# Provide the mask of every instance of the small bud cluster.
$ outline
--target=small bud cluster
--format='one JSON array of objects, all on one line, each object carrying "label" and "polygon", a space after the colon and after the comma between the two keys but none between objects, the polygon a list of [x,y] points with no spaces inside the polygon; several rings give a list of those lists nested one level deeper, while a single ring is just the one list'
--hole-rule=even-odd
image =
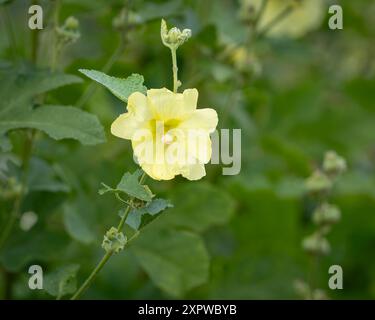
[{"label": "small bud cluster", "polygon": [[[327,151],[324,157],[322,168],[314,171],[310,177],[306,179],[305,186],[308,193],[312,196],[317,197],[318,203],[312,214],[312,220],[317,227],[315,231],[310,235],[303,239],[302,244],[304,251],[315,257],[327,255],[331,252],[331,247],[326,237],[331,230],[332,226],[340,221],[341,217],[340,209],[336,206],[328,203],[328,196],[333,187],[335,179],[346,170],[347,167],[345,159],[339,156],[333,151]],[[306,283],[300,282],[308,289],[301,290],[309,294],[303,294],[304,297],[310,299],[317,299],[318,293],[320,289],[312,290],[315,288],[310,288]],[[303,289],[300,284],[299,289]]]},{"label": "small bud cluster", "polygon": [[19,196],[22,192],[22,185],[13,177],[6,177],[2,178],[0,175],[0,194],[2,199],[5,200],[13,199]]},{"label": "small bud cluster", "polygon": [[58,39],[61,44],[65,45],[76,42],[80,37],[79,26],[79,22],[75,17],[69,16],[65,21],[63,25],[56,28],[56,32],[58,36]]},{"label": "small bud cluster", "polygon": [[320,289],[311,289],[309,285],[305,282],[300,280],[298,280],[294,282],[294,287],[297,292],[300,296],[308,298],[314,300],[327,300],[328,298],[324,290]]},{"label": "small bud cluster", "polygon": [[136,13],[134,11],[130,11],[126,8],[123,8],[118,15],[113,18],[112,23],[113,28],[119,31],[124,31],[126,28],[133,27],[136,25],[139,25],[142,21],[141,17]]},{"label": "small bud cluster", "polygon": [[111,227],[106,233],[103,240],[102,245],[103,249],[108,253],[109,252],[117,253],[123,250],[126,244],[127,240],[123,233],[118,231],[116,227]]},{"label": "small bud cluster", "polygon": [[339,156],[333,151],[327,151],[324,157],[322,168],[315,170],[311,176],[306,179],[305,186],[307,191],[311,194],[320,198],[320,204],[315,209],[312,215],[312,220],[317,226],[317,231],[312,235],[304,239],[302,246],[308,253],[319,255],[325,255],[329,253],[330,249],[328,241],[325,237],[329,232],[334,224],[338,223],[341,217],[340,209],[336,206],[329,204],[327,201],[328,194],[331,190],[335,179],[346,170],[346,160]]},{"label": "small bud cluster", "polygon": [[184,43],[191,37],[192,33],[190,29],[185,29],[181,30],[175,27],[174,27],[169,30],[168,31],[167,25],[165,20],[163,19],[161,23],[161,37],[163,44],[171,49],[172,49],[176,50],[178,47]]}]

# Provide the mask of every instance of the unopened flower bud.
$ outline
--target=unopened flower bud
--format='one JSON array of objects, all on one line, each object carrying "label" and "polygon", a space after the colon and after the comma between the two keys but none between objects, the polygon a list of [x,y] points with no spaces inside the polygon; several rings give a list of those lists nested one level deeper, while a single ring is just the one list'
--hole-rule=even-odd
[{"label": "unopened flower bud", "polygon": [[56,28],[56,31],[59,38],[59,41],[63,44],[67,44],[76,42],[80,37],[79,26],[79,22],[75,17],[69,16],[65,21],[63,25]]},{"label": "unopened flower bud", "polygon": [[305,184],[306,188],[309,192],[316,193],[323,192],[328,190],[331,189],[332,185],[332,181],[325,174],[319,170],[316,170],[310,177],[306,179]]},{"label": "unopened flower bud", "polygon": [[305,238],[302,243],[302,246],[305,251],[312,254],[319,255],[325,255],[329,253],[330,251],[330,245],[327,239],[326,239],[315,233],[315,234],[312,235]]},{"label": "unopened flower bud", "polygon": [[165,20],[163,19],[162,18],[161,25],[161,38],[164,45],[172,49],[176,49],[185,42],[191,37],[192,33],[190,29],[185,29],[182,31],[179,29],[175,27],[172,28],[168,31],[167,25]]},{"label": "unopened flower bud", "polygon": [[75,17],[71,16],[66,19],[65,24],[66,28],[70,30],[78,30],[79,26],[79,22]]},{"label": "unopened flower bud", "polygon": [[124,249],[127,240],[123,233],[119,231],[115,227],[111,227],[111,229],[107,231],[104,237],[102,244],[103,249],[107,252],[112,252],[117,253]]},{"label": "unopened flower bud", "polygon": [[321,205],[314,211],[313,216],[313,220],[315,224],[320,225],[331,225],[336,223],[339,222],[339,221],[341,217],[341,213],[338,207],[330,204],[325,203]]},{"label": "unopened flower bud", "polygon": [[342,173],[346,171],[347,168],[346,161],[343,157],[341,157],[334,151],[327,151],[324,157],[323,166],[323,170],[328,174],[333,175],[337,175]]}]

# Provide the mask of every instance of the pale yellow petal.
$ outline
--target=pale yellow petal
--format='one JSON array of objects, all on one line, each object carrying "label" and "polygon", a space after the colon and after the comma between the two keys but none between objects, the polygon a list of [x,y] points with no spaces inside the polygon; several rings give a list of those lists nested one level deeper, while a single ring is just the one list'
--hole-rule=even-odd
[{"label": "pale yellow petal", "polygon": [[174,178],[178,172],[176,169],[176,167],[170,166],[166,164],[140,164],[142,168],[146,173],[148,175],[155,180],[170,180]]},{"label": "pale yellow petal", "polygon": [[138,121],[146,121],[150,119],[151,119],[152,115],[151,111],[148,105],[148,101],[146,96],[143,94],[139,92],[134,92],[129,96],[127,110],[128,108],[129,113],[133,114]]},{"label": "pale yellow petal", "polygon": [[189,180],[198,180],[205,176],[206,174],[205,168],[203,164],[192,164],[194,165],[189,165],[182,168],[181,172],[182,176],[188,179]]},{"label": "pale yellow petal", "polygon": [[194,88],[195,89],[188,89],[184,90],[183,94],[184,98],[184,106],[185,112],[190,113],[197,109],[198,94],[198,90]]},{"label": "pale yellow petal", "polygon": [[210,133],[214,131],[218,123],[218,117],[217,112],[213,109],[209,108],[206,108],[202,109],[198,109],[193,112],[190,116],[179,125],[180,128],[187,129],[197,129],[206,130]]},{"label": "pale yellow petal", "polygon": [[151,89],[147,91],[147,96],[149,100],[152,111],[155,119],[165,121],[173,119],[179,119],[183,117],[185,113],[184,102],[184,96],[180,93],[175,93],[165,88],[160,89]]},{"label": "pale yellow petal", "polygon": [[139,123],[133,115],[129,113],[125,113],[123,114],[122,114],[112,123],[111,128],[111,133],[115,136],[125,139],[131,139],[138,128],[139,127]]},{"label": "pale yellow petal", "polygon": [[191,130],[188,136],[186,144],[187,146],[187,153],[190,159],[195,159],[199,161],[199,163],[204,164],[208,163],[211,158],[212,152],[212,146],[210,137],[208,133],[196,130],[195,132]]}]

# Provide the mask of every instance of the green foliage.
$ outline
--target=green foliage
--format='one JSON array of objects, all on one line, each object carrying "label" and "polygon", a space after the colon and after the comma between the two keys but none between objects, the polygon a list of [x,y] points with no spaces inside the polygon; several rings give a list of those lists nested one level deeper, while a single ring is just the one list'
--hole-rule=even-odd
[{"label": "green foliage", "polygon": [[88,113],[73,107],[61,106],[42,106],[33,108],[32,99],[35,96],[65,85],[80,82],[80,79],[74,76],[61,74],[54,74],[43,71],[38,71],[18,72],[14,70],[5,72],[3,71],[0,76],[0,81],[1,85],[0,94],[3,98],[0,102],[0,135],[10,130],[19,129],[31,128],[43,131],[54,139],[58,140],[68,138],[76,139],[83,144],[91,145],[100,143],[105,141],[104,131],[97,117]]},{"label": "green foliage", "polygon": [[44,279],[44,288],[50,295],[54,296],[59,299],[66,295],[74,293],[77,287],[77,283],[76,276],[79,269],[79,265],[74,264],[65,266],[59,268],[53,272],[46,275]]},{"label": "green foliage", "polygon": [[30,174],[28,177],[28,186],[29,190],[34,191],[64,192],[69,192],[70,190],[69,186],[64,183],[58,175],[55,169],[43,160],[38,158],[32,158],[30,162]]},{"label": "green foliage", "polygon": [[99,190],[99,194],[102,195],[109,192],[112,193],[122,193],[138,199],[144,201],[148,202],[152,200],[153,195],[147,186],[141,184],[139,179],[142,174],[142,170],[137,170],[133,173],[126,172],[121,179],[116,188],[112,188],[102,183],[103,188]]},{"label": "green foliage", "polygon": [[143,84],[144,80],[143,76],[137,74],[133,74],[125,79],[109,76],[99,71],[93,70],[80,69],[79,71],[84,74],[88,77],[97,82],[101,84],[111,91],[116,97],[125,102],[127,102],[128,97],[134,92],[146,93],[147,88]]},{"label": "green foliage", "polygon": [[93,229],[90,225],[85,219],[84,215],[80,214],[80,212],[77,212],[77,208],[72,205],[67,204],[64,209],[64,224],[67,232],[75,239],[83,243],[87,244],[91,243],[96,239],[96,235]]},{"label": "green foliage", "polygon": [[160,229],[154,229],[146,231],[134,244],[132,250],[143,268],[148,274],[157,286],[164,290],[171,295],[176,297],[182,295],[192,288],[202,284],[207,280],[209,268],[209,257],[201,238],[195,234],[183,231]]},{"label": "green foliage", "polygon": [[[167,208],[174,207],[168,200],[157,198],[148,203],[143,207],[139,208],[135,208],[131,210],[126,220],[126,223],[135,230],[140,230],[150,223],[155,219],[161,215]],[[121,210],[119,214],[121,218],[123,216],[125,211]]]},{"label": "green foliage", "polygon": [[[23,182],[27,183],[18,216],[8,239],[0,249],[0,272],[10,272],[13,276],[10,285],[0,273],[0,299],[4,298],[2,288],[9,286],[12,299],[53,298],[44,291],[29,290],[27,286],[27,268],[32,264],[40,264],[47,274],[70,263],[80,265],[79,284],[83,281],[104,252],[100,245],[103,235],[120,220],[116,213],[129,204],[133,206],[122,231],[130,238],[135,235],[122,252],[111,259],[82,298],[92,299],[160,299],[173,297],[199,299],[299,299],[293,285],[296,279],[307,279],[310,269],[308,258],[301,248],[302,239],[313,232],[313,221],[337,221],[337,212],[326,212],[317,220],[316,191],[312,197],[306,196],[305,179],[319,166],[326,150],[334,150],[346,159],[348,171],[335,183],[331,191],[332,201],[341,210],[341,219],[327,237],[331,250],[330,255],[321,257],[316,274],[316,285],[326,289],[329,265],[338,264],[344,267],[344,290],[327,291],[331,299],[375,299],[375,257],[373,253],[375,228],[375,163],[374,159],[375,113],[374,102],[375,80],[373,7],[367,0],[341,0],[344,11],[344,32],[330,30],[326,24],[298,39],[251,37],[251,25],[241,19],[240,1],[206,1],[192,0],[126,1],[131,5],[126,28],[118,29],[114,20],[127,18],[123,0],[70,0],[61,2],[59,22],[72,15],[79,18],[81,38],[59,52],[54,72],[40,69],[51,64],[53,50],[48,27],[38,33],[37,62],[32,62],[31,32],[25,19],[28,6],[26,1],[5,1],[12,24],[1,23],[0,42],[0,237],[8,223]],[[118,183],[125,170],[133,172],[137,166],[133,161],[131,143],[108,135],[106,144],[103,126],[108,133],[112,122],[124,109],[124,103],[133,91],[146,92],[143,75],[148,88],[172,88],[171,56],[160,40],[160,18],[181,29],[190,28],[193,35],[177,54],[181,90],[196,87],[199,91],[198,108],[216,108],[220,128],[241,128],[241,172],[235,176],[222,176],[222,165],[206,164],[207,176],[197,183],[178,178],[168,181],[146,180],[156,197],[139,181],[140,173],[126,175],[120,187],[104,186],[101,192],[116,195],[126,203],[97,195],[99,181]],[[38,219],[28,231],[21,228],[21,220],[31,211]],[[321,175],[313,184],[313,189],[326,190]],[[83,96],[86,100],[84,110],[72,109]],[[53,1],[43,1],[46,14],[53,11]],[[93,81],[75,76],[80,68]],[[94,81],[102,84],[117,96],[99,88]],[[71,278],[63,272],[61,283]],[[55,280],[54,293],[58,292],[59,280]],[[26,161],[31,146],[30,162]]]},{"label": "green foliage", "polygon": [[171,209],[167,216],[163,219],[163,223],[178,227],[183,227],[198,232],[203,232],[214,226],[223,225],[229,222],[233,215],[235,206],[231,196],[217,188],[207,183],[198,182],[193,184],[186,184],[179,187],[171,192],[171,199],[172,203],[176,204],[173,209]]}]

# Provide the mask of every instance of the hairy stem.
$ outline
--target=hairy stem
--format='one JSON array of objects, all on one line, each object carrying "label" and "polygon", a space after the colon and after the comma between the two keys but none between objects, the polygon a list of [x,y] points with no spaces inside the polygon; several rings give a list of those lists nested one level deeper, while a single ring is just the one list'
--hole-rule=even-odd
[{"label": "hairy stem", "polygon": [[[77,300],[88,287],[89,287],[100,271],[102,269],[113,254],[115,252],[111,251],[108,251],[102,258],[88,277],[81,286],[71,298],[70,300]],[[131,210],[131,206],[129,204],[125,211],[123,216],[121,219],[117,228],[118,231],[121,231]],[[138,236],[139,233],[137,231],[126,243],[126,247],[134,239]],[[147,175],[144,171],[140,179],[140,183],[143,184],[146,179]],[[134,199],[134,197],[133,197],[130,199],[131,203]]]},{"label": "hairy stem", "polygon": [[171,47],[172,64],[173,78],[173,92],[176,93],[177,93],[178,87],[179,86],[178,79],[178,71],[176,53],[176,48]]}]

